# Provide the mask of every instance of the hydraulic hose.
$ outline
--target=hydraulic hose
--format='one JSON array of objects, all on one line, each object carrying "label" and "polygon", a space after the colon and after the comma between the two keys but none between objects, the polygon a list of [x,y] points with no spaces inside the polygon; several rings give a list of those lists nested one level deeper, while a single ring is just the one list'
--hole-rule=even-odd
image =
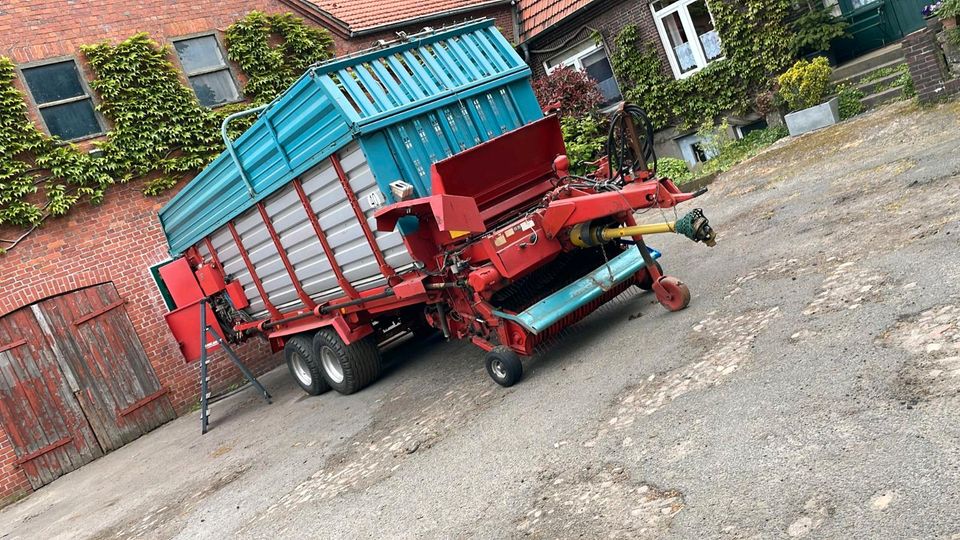
[{"label": "hydraulic hose", "polygon": [[654,126],[643,109],[636,105],[627,103],[615,112],[611,118],[606,147],[606,152],[612,175],[612,180],[618,180],[631,169],[648,169],[648,163],[652,165],[652,171],[655,176],[657,169],[657,159],[653,144],[654,138]]}]

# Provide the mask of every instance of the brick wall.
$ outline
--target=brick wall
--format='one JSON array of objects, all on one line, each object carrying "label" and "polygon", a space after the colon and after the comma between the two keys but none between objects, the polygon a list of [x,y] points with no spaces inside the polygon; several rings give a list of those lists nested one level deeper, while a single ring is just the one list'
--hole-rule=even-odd
[{"label": "brick wall", "polygon": [[644,42],[651,44],[661,57],[665,73],[672,78],[673,76],[650,10],[648,0],[607,0],[593,3],[582,12],[532,38],[527,44],[531,51],[529,63],[534,72],[534,78],[545,75],[544,63],[567,47],[591,38],[594,30],[599,32],[608,51],[613,52],[615,39],[623,27],[633,24],[637,26]]},{"label": "brick wall", "polygon": [[29,481],[16,462],[17,456],[13,447],[2,425],[0,425],[0,508],[32,490]]},{"label": "brick wall", "polygon": [[[126,303],[125,309],[136,329],[144,349],[162,385],[169,389],[171,401],[179,414],[190,408],[199,394],[198,365],[186,365],[163,319],[166,307],[149,273],[149,267],[169,258],[156,212],[171,195],[150,199],[140,194],[141,184],[112,187],[101,207],[80,204],[66,218],[53,219],[10,253],[0,257],[0,316],[43,298],[99,283],[112,282]],[[286,5],[276,0],[158,0],[135,2],[120,0],[90,0],[66,2],[59,0],[8,0],[0,5],[0,55],[11,57],[17,64],[74,55],[86,70],[79,46],[105,40],[119,41],[143,30],[160,43],[169,43],[170,38],[214,30],[220,32],[255,8],[269,13],[290,11]],[[32,489],[16,463],[14,448],[0,425],[0,505]],[[281,361],[261,339],[238,348],[241,355],[258,375],[274,367]],[[212,371],[215,392],[241,379],[241,375],[221,353],[216,353]],[[0,236],[9,237],[8,231],[0,231]]]},{"label": "brick wall", "polygon": [[[231,24],[253,10],[275,13],[292,11],[289,6],[278,0],[144,0],[133,2],[126,0],[5,0],[0,6],[0,55],[8,56],[19,63],[76,54],[80,46],[104,40],[122,40],[138,32],[146,32],[159,42],[168,42],[172,38],[216,29],[222,32]],[[338,48],[346,42],[343,38],[336,36]]]},{"label": "brick wall", "polygon": [[[169,259],[163,234],[155,213],[170,197],[148,198],[141,194],[142,185],[135,183],[112,187],[101,206],[79,205],[67,217],[50,220],[24,243],[0,258],[0,316],[41,299],[99,283],[112,282],[126,303],[124,307],[161,384],[168,389],[172,404],[180,414],[189,409],[199,397],[199,367],[197,363],[186,364],[163,318],[167,310],[150,274],[149,267]],[[29,487],[23,474],[14,463],[13,449],[4,431],[0,427],[0,503]],[[265,341],[255,339],[235,349],[256,374],[262,374],[281,363],[281,355],[273,355]],[[211,373],[215,393],[240,380],[242,376],[222,352],[214,353]]]},{"label": "brick wall", "polygon": [[905,58],[909,67],[919,101],[923,103],[927,103],[945,98],[960,93],[960,77],[951,78],[948,72],[943,53],[936,39],[936,35],[941,29],[940,21],[931,21],[927,27],[911,34],[903,39],[902,44]]}]

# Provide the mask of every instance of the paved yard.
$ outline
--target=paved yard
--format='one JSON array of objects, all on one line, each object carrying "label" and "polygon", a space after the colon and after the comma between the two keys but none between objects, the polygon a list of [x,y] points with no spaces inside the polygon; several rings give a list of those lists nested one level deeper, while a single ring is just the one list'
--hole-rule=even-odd
[{"label": "paved yard", "polygon": [[525,381],[512,389],[497,388],[485,375],[478,351],[462,343],[409,344],[390,353],[395,365],[382,381],[357,395],[308,398],[279,370],[264,378],[277,400],[267,407],[250,390],[213,409],[214,430],[200,438],[196,413],[176,421],[0,511],[1,538],[433,537],[636,538],[960,538],[960,103],[929,109],[895,104],[828,130],[785,142],[720,178],[700,202],[720,232],[720,244],[711,250],[674,236],[651,242],[665,251],[664,267],[690,284],[694,302],[682,313],[666,313],[648,293],[625,297],[580,324],[549,353],[528,363]]}]

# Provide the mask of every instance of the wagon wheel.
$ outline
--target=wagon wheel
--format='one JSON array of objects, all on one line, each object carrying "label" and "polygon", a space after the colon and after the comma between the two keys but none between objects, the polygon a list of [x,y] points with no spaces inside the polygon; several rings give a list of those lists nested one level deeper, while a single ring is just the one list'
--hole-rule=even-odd
[{"label": "wagon wheel", "polygon": [[321,372],[320,360],[315,353],[310,335],[300,335],[292,336],[286,343],[284,349],[284,354],[290,373],[299,386],[307,393],[311,395],[318,395],[328,391],[330,387],[322,377]]}]

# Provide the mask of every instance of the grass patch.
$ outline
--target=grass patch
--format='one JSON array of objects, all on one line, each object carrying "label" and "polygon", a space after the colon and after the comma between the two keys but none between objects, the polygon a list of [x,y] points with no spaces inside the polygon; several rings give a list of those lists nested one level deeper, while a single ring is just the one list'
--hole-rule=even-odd
[{"label": "grass patch", "polygon": [[882,68],[874,71],[861,79],[858,84],[864,84],[874,82],[892,75],[897,74],[909,73],[907,64],[898,64],[900,65]]},{"label": "grass patch", "polygon": [[750,132],[741,139],[728,142],[721,147],[718,155],[691,171],[683,160],[672,158],[663,158],[658,161],[658,174],[672,179],[676,184],[680,185],[717,173],[725,172],[734,166],[756,155],[777,141],[787,136],[788,132],[785,126],[779,126]]},{"label": "grass patch", "polygon": [[723,147],[717,156],[703,164],[699,170],[701,177],[718,172],[724,172],[743,161],[752,157],[779,140],[787,136],[788,132],[785,125],[761,130],[752,131],[741,139],[734,141]]}]

